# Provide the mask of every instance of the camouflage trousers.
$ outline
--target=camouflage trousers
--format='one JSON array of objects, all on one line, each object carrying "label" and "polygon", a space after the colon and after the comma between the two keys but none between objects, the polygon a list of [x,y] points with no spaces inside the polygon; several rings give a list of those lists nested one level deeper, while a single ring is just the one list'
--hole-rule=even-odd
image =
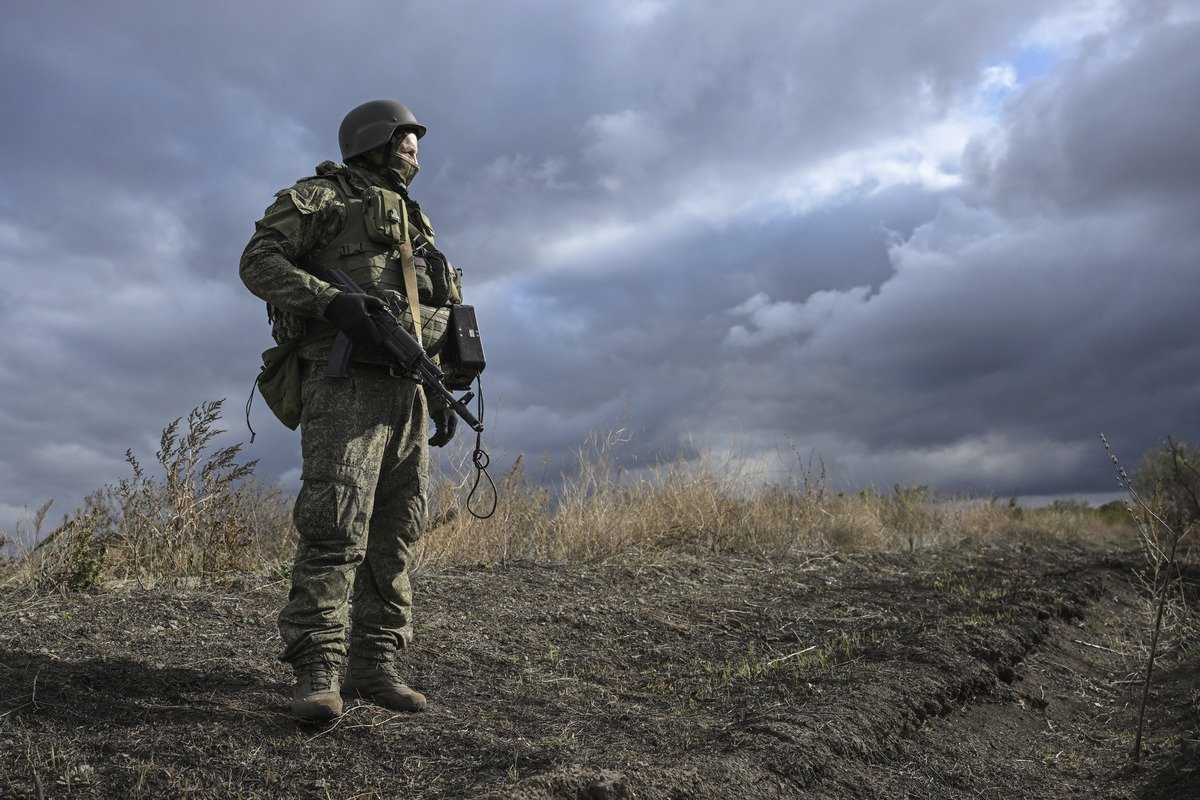
[{"label": "camouflage trousers", "polygon": [[277,622],[286,649],[279,659],[290,663],[323,653],[341,660],[347,652],[347,627],[351,652],[364,657],[386,659],[412,641],[411,592],[408,570],[414,547],[426,524],[428,471],[427,414],[423,391],[412,381],[374,372],[352,370],[348,378],[324,378],[324,366],[305,361],[301,426],[302,458],[302,487],[292,513],[299,536],[289,599]]}]

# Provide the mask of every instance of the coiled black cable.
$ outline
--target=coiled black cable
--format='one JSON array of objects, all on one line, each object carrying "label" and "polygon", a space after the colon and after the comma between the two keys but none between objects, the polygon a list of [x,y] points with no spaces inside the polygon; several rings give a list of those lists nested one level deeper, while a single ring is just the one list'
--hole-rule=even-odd
[{"label": "coiled black cable", "polygon": [[[484,520],[494,515],[498,505],[498,491],[494,482],[487,470],[490,463],[490,457],[482,446],[482,432],[476,432],[476,441],[472,456],[472,462],[476,470],[475,480],[466,501],[467,510],[477,519]],[[486,514],[477,513],[472,507],[472,501],[478,489],[483,478],[487,479],[493,497],[490,509]],[[484,400],[481,382],[477,376],[476,381],[477,418],[482,424],[484,420]]]}]

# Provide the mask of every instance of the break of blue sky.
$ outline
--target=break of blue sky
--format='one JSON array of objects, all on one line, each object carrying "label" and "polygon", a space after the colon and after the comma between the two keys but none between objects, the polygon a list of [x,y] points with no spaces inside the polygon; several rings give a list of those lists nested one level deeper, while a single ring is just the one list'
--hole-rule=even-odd
[{"label": "break of blue sky", "polygon": [[1017,85],[1023,85],[1032,80],[1051,74],[1061,61],[1063,54],[1055,51],[1044,45],[1032,45],[1028,44],[1019,47],[1014,51],[1009,60],[1015,74]]}]

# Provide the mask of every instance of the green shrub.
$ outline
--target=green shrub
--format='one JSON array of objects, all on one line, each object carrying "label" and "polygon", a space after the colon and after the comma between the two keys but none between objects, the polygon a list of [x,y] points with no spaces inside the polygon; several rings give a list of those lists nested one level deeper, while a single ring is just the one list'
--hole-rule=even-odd
[{"label": "green shrub", "polygon": [[1177,531],[1182,532],[1200,521],[1200,448],[1177,442],[1168,437],[1166,441],[1145,453],[1132,480],[1134,488],[1166,522]]}]

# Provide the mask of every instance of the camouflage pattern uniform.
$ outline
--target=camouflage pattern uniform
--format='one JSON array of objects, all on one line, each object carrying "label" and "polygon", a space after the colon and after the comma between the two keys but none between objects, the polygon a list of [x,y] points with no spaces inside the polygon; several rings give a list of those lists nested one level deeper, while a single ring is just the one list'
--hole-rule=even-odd
[{"label": "camouflage pattern uniform", "polygon": [[[427,409],[423,390],[412,381],[377,369],[355,368],[355,363],[384,364],[389,361],[383,349],[356,348],[349,378],[328,380],[323,373],[336,332],[321,316],[339,290],[303,268],[306,256],[324,248],[344,228],[347,210],[333,181],[309,178],[281,192],[260,221],[241,259],[240,274],[248,289],[268,302],[274,337],[281,343],[303,335],[299,350],[304,372],[300,426],[303,462],[302,487],[292,514],[300,538],[294,565],[289,600],[278,621],[285,648],[280,659],[294,665],[320,657],[337,664],[346,656],[347,624],[351,624],[350,646],[354,656],[386,661],[412,641],[411,596],[408,567],[426,520],[428,472]],[[357,188],[376,185],[396,191],[396,187],[364,167],[326,162],[318,168],[318,175],[339,171]],[[427,220],[412,203],[429,233]],[[354,599],[348,613],[347,602],[352,590]]]}]

